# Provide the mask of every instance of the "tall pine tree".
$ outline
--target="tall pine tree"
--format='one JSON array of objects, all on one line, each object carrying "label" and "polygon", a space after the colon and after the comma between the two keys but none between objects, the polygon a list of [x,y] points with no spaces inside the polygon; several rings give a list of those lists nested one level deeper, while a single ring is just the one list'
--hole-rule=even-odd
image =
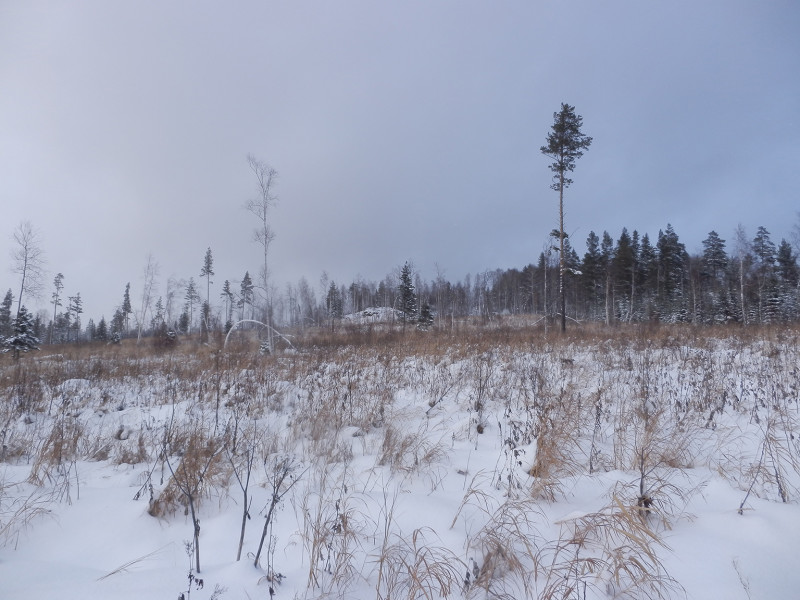
[{"label": "tall pine tree", "polygon": [[566,294],[564,286],[564,279],[566,268],[566,258],[564,244],[565,237],[563,199],[564,191],[573,181],[565,175],[574,170],[576,160],[581,157],[592,141],[591,137],[584,135],[581,131],[582,117],[575,114],[575,108],[565,103],[561,103],[561,111],[554,113],[554,122],[546,139],[546,144],[539,150],[554,161],[549,167],[554,174],[551,188],[559,193],[559,226],[560,252],[559,289],[561,320],[561,328],[562,332],[566,330]]}]

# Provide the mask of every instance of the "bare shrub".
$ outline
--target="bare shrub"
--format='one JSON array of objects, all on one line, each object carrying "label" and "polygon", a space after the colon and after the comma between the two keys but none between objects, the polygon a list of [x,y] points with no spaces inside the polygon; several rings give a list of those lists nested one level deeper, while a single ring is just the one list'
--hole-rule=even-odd
[{"label": "bare shrub", "polygon": [[[176,435],[165,447],[166,454],[162,457],[169,470],[170,475],[166,485],[152,501],[147,513],[155,517],[165,517],[174,513],[182,507],[186,515],[189,511],[189,500],[184,490],[190,491],[192,502],[198,502],[226,484],[229,473],[220,453],[221,447],[219,441],[210,436],[202,427],[197,427],[191,431]],[[180,455],[177,467],[173,468],[169,458],[170,454]]]},{"label": "bare shrub", "polygon": [[258,548],[255,554],[253,565],[258,568],[261,555],[264,548],[264,542],[269,534],[270,540],[268,546],[266,576],[272,582],[279,574],[274,571],[272,533],[274,525],[274,517],[275,511],[282,501],[284,496],[289,492],[300,479],[303,473],[297,474],[297,464],[293,458],[289,456],[275,457],[271,464],[264,463],[268,481],[268,489],[270,489],[269,501],[263,510],[265,520]]}]

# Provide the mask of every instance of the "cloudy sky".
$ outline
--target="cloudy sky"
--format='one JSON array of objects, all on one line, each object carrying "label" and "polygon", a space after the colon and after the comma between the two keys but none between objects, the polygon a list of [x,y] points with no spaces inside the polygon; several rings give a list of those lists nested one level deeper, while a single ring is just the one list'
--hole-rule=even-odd
[{"label": "cloudy sky", "polygon": [[549,189],[548,160],[539,151],[561,101],[574,105],[594,143],[578,164],[566,196],[566,228],[581,255],[589,231],[636,229],[653,237],[670,222],[692,252],[713,228],[729,243],[739,222],[752,234],[763,224],[777,241],[792,234],[800,204],[800,5],[793,0],[553,1],[424,0],[244,1],[233,2],[141,0],[136,2],[0,0],[0,289],[18,289],[18,279],[10,271],[11,233],[25,219],[38,229],[48,261],[46,303],[54,273],[63,272],[66,294],[82,293],[87,317],[111,316],[129,280],[135,297],[149,252],[160,265],[162,294],[168,277],[198,278],[207,246],[215,256],[215,296],[225,278],[238,283],[245,271],[258,272],[260,250],[250,237],[256,221],[241,207],[257,190],[245,157],[251,152],[279,171],[270,260],[274,281],[281,286],[304,276],[316,286],[323,271],[344,284],[357,277],[376,281],[409,259],[427,280],[440,268],[451,281],[485,269],[520,267],[535,261],[557,219],[557,194]]}]

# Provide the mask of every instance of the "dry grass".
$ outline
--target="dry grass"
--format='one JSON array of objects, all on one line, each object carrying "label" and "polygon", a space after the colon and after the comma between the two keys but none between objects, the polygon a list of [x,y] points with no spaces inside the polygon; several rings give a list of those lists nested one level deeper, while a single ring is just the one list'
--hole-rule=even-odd
[{"label": "dry grass", "polygon": [[542,521],[545,517],[533,498],[509,499],[499,504],[493,496],[485,491],[486,475],[480,473],[474,476],[451,523],[451,530],[461,520],[468,529],[473,522],[484,523],[474,534],[468,530],[467,552],[473,566],[472,572],[468,570],[463,586],[469,597],[484,594],[500,598],[512,598],[529,597],[538,567],[538,548],[544,538],[540,535],[537,521]]},{"label": "dry grass", "polygon": [[38,489],[28,492],[23,490],[24,484],[9,484],[0,479],[0,546],[12,543],[16,544],[20,533],[32,526],[33,522],[51,513],[49,507],[53,501],[52,495],[49,491]]},{"label": "dry grass", "polygon": [[667,572],[658,555],[658,550],[666,546],[642,519],[637,506],[627,506],[615,498],[610,505],[597,512],[566,519],[560,522],[561,532],[558,539],[545,545],[538,554],[540,588],[538,598],[557,600],[586,596],[587,589],[596,590],[601,596],[629,598],[659,598],[667,600],[683,594],[683,589]]},{"label": "dry grass", "polygon": [[[198,500],[226,494],[232,482],[230,468],[253,443],[256,464],[275,454],[300,455],[316,470],[295,489],[294,503],[308,569],[307,594],[340,598],[368,580],[378,598],[432,598],[462,593],[471,598],[572,598],[587,595],[662,598],[680,596],[681,588],[664,570],[661,534],[680,517],[698,485],[693,468],[715,465],[747,495],[753,494],[783,502],[796,501],[800,492],[797,362],[800,336],[797,328],[714,328],[644,325],[609,328],[585,324],[559,336],[523,320],[463,320],[426,332],[375,327],[301,331],[293,339],[298,351],[260,356],[252,345],[234,343],[226,352],[188,340],[166,354],[127,339],[119,346],[52,347],[14,363],[0,359],[0,463],[30,464],[29,485],[39,486],[35,495],[0,487],[0,536],[8,543],[53,501],[70,500],[82,459],[153,466],[137,497],[152,491],[150,513],[165,518],[187,505],[187,489]],[[501,450],[495,471],[473,477],[451,526],[466,539],[465,555],[454,553],[430,527],[412,525],[403,532],[394,516],[398,497],[429,475],[434,492],[455,469],[447,464],[451,446],[467,441],[483,451],[492,443]],[[607,506],[552,524],[546,520],[550,502],[568,497],[576,481],[615,469],[624,472]],[[271,434],[255,442],[254,430],[268,421]],[[370,494],[386,491],[382,507],[370,506]],[[349,471],[356,464],[370,477],[366,482]],[[91,415],[103,415],[104,428]]]},{"label": "dry grass", "polygon": [[452,551],[432,541],[436,538],[435,532],[428,528],[417,528],[408,536],[396,536],[394,542],[385,546],[378,560],[383,567],[382,576],[377,589],[378,598],[423,598],[431,600],[450,596],[462,587],[462,573],[467,567]]},{"label": "dry grass", "polygon": [[354,496],[348,492],[349,471],[345,469],[325,465],[318,469],[312,478],[312,482],[299,504],[303,526],[301,534],[306,556],[309,561],[307,587],[325,597],[341,597],[360,580],[360,567],[359,560],[365,540],[366,526],[369,521],[366,512],[359,508],[360,504]]}]

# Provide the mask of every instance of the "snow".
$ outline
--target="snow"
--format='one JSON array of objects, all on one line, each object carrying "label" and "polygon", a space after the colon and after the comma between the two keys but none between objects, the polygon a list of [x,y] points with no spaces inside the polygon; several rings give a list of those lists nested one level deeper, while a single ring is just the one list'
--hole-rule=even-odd
[{"label": "snow", "polygon": [[342,321],[347,324],[363,325],[380,323],[387,324],[401,321],[404,315],[401,311],[388,307],[371,307],[354,313],[344,315]]},{"label": "snow", "polygon": [[[624,546],[651,569],[662,569],[675,585],[657,588],[666,598],[792,598],[800,587],[796,545],[800,535],[800,457],[797,371],[800,345],[789,334],[779,339],[745,341],[735,338],[660,342],[626,339],[479,345],[466,343],[304,350],[288,357],[229,354],[222,358],[182,348],[183,356],[105,355],[77,358],[24,357],[19,365],[39,374],[41,387],[28,383],[26,403],[12,383],[17,363],[0,361],[3,459],[0,468],[0,599],[11,600],[110,598],[266,598],[272,586],[276,598],[356,598],[422,596],[407,576],[411,566],[434,598],[440,596],[436,575],[452,579],[450,597],[485,598],[485,580],[493,593],[536,598],[557,581],[559,561],[570,555],[609,559]],[[202,430],[211,439],[230,439],[235,424],[243,446],[249,434],[260,433],[250,492],[253,498],[241,562],[235,560],[242,515],[242,491],[229,472],[223,485],[207,480],[199,505],[202,589],[187,584],[192,561],[186,547],[194,532],[191,517],[181,506],[158,517],[149,515],[151,491],[157,499],[187,451],[181,435]],[[291,457],[295,482],[278,505],[259,567],[252,565],[271,495],[275,463]],[[587,598],[624,597],[625,582],[606,570],[576,582]],[[653,512],[636,509],[641,473],[636,459],[648,460],[647,481]],[[56,462],[43,460],[57,431],[67,440]],[[170,432],[169,466],[161,459],[165,432]],[[572,544],[582,527],[589,527],[585,544]],[[451,574],[420,568],[426,559]],[[542,466],[550,451],[561,458]],[[525,558],[526,543],[540,554]],[[518,572],[509,556],[523,559]],[[502,552],[490,544],[502,539]]]}]

